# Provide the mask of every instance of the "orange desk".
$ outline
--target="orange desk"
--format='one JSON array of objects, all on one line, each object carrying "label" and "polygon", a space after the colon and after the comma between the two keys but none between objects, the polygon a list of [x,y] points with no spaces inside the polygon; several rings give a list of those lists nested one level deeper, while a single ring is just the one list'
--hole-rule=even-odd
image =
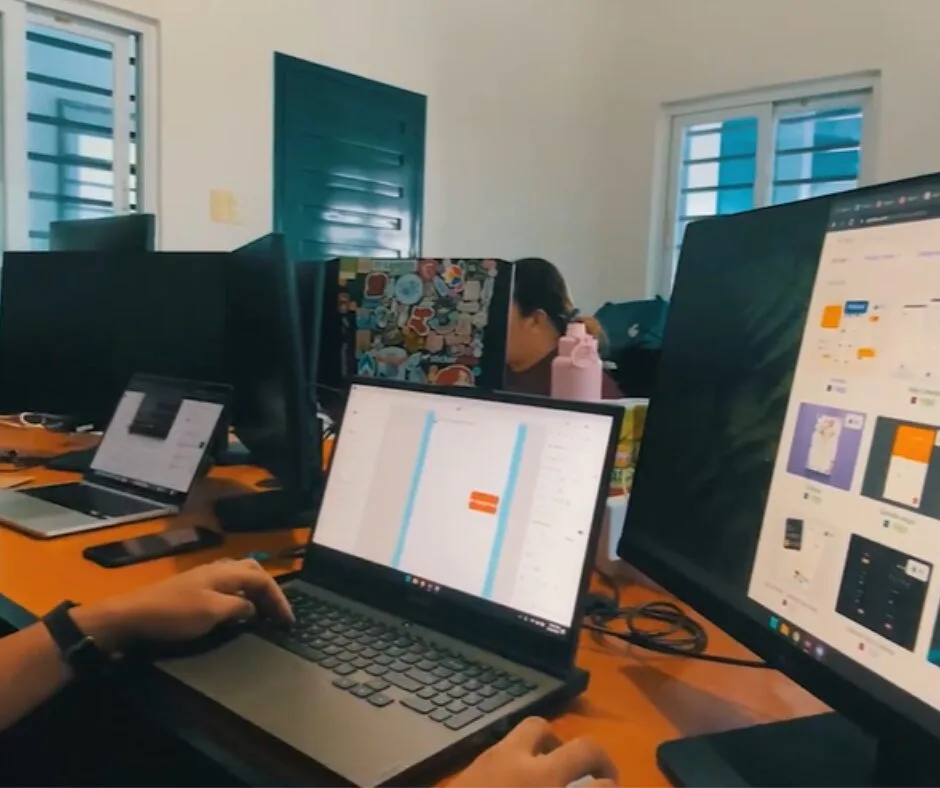
[{"label": "orange desk", "polygon": [[[619,767],[622,785],[668,785],[655,762],[656,747],[667,739],[806,715],[826,710],[821,703],[780,674],[654,654],[619,643],[599,641],[587,633],[583,635],[577,663],[591,672],[590,688],[553,726],[563,739],[589,734],[611,753]],[[269,534],[228,536],[222,549],[107,571],[81,558],[85,546],[141,535],[179,524],[212,524],[210,502],[217,496],[244,491],[266,475],[255,468],[228,468],[215,470],[198,491],[186,514],[171,520],[130,525],[41,542],[0,526],[0,594],[36,616],[43,613],[65,598],[85,603],[135,588],[194,565],[226,555],[239,556],[258,549],[270,552],[307,540],[307,529]],[[70,441],[56,441],[41,431],[0,427],[0,447],[54,453],[76,447]],[[705,621],[712,652],[746,658],[747,651],[717,628]],[[664,595],[634,584],[623,589],[623,604],[635,604]],[[36,470],[16,471],[45,483],[70,477],[66,474]],[[297,567],[293,562],[272,566],[274,572],[287,572]]]}]

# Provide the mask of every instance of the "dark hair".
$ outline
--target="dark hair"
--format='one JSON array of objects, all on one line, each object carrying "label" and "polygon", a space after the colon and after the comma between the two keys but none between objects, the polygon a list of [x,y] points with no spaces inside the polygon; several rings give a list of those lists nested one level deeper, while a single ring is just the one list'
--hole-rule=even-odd
[{"label": "dark hair", "polygon": [[599,324],[594,318],[582,316],[573,304],[564,278],[556,266],[546,259],[533,257],[516,260],[514,264],[514,286],[513,299],[523,316],[528,316],[540,310],[544,311],[559,334],[564,334],[570,322],[579,322],[584,323],[589,333],[599,339],[603,340],[603,333]]}]

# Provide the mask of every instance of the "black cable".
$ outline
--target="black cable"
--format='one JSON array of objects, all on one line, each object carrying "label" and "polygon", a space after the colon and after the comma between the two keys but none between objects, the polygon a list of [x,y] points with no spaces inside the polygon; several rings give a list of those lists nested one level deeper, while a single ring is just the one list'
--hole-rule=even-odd
[{"label": "black cable", "polygon": [[[722,656],[705,653],[708,646],[708,636],[703,627],[674,603],[662,600],[654,601],[631,607],[619,607],[614,597],[603,603],[596,604],[588,612],[588,623],[584,624],[584,629],[621,640],[635,646],[661,654],[684,657],[733,666],[763,669],[772,668],[766,662]],[[613,629],[608,625],[615,620],[622,620],[626,627],[623,631]]]}]

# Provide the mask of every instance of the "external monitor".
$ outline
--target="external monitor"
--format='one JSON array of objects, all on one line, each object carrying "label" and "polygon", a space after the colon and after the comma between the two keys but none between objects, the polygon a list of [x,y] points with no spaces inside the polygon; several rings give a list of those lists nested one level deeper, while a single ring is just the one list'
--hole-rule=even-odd
[{"label": "external monitor", "polygon": [[154,251],[155,243],[155,218],[154,214],[131,213],[126,215],[106,217],[96,219],[68,220],[52,222],[50,226],[50,251],[85,252],[143,252]]},{"label": "external monitor", "polygon": [[489,389],[502,389],[513,272],[511,263],[494,259],[470,258],[426,258],[416,259],[344,258],[329,262],[325,291],[323,345],[336,351],[322,354],[321,382],[337,387],[346,386],[352,377],[371,377],[443,386],[476,386]]},{"label": "external monitor", "polygon": [[226,381],[234,387],[232,426],[238,438],[249,451],[254,462],[266,468],[276,478],[280,489],[220,501],[216,512],[228,530],[260,530],[309,524],[321,485],[321,452],[318,423],[311,411],[304,365],[297,274],[287,255],[284,236],[272,233],[230,253],[225,270],[226,313],[225,346]]},{"label": "external monitor", "polygon": [[687,230],[619,554],[826,703],[838,713],[667,743],[658,750],[661,767],[676,784],[779,785],[937,784],[935,753],[940,730],[940,418],[940,175],[693,223]]},{"label": "external monitor", "polygon": [[301,337],[302,341],[302,356],[311,407],[315,409],[318,401],[316,384],[319,366],[322,324],[324,280],[326,265],[321,261],[297,261],[295,265]]},{"label": "external monitor", "polygon": [[229,256],[221,253],[178,253],[8,252],[4,256],[0,289],[0,412],[36,411],[73,417],[78,422],[105,426],[129,380],[137,372],[180,379],[220,381],[224,372],[221,354],[224,324],[223,266]]}]

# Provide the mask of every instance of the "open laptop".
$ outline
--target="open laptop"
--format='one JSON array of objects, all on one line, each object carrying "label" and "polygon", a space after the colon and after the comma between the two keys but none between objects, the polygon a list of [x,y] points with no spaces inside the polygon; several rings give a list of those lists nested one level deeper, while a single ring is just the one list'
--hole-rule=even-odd
[{"label": "open laptop", "polygon": [[284,585],[298,620],[291,632],[260,631],[241,635],[212,652],[160,663],[161,669],[317,762],[341,781],[360,785],[411,782],[457,755],[455,749],[480,747],[483,739],[532,713],[548,713],[586,688],[587,675],[573,667],[582,610],[623,410],[603,404],[562,402],[477,389],[414,387],[375,379],[352,384],[321,506],[301,573]]},{"label": "open laptop", "polygon": [[181,509],[200,471],[204,470],[207,451],[229,400],[230,388],[223,385],[135,375],[123,394],[87,472],[79,482],[15,490],[0,490],[0,522],[39,537],[52,537],[174,514]]}]

